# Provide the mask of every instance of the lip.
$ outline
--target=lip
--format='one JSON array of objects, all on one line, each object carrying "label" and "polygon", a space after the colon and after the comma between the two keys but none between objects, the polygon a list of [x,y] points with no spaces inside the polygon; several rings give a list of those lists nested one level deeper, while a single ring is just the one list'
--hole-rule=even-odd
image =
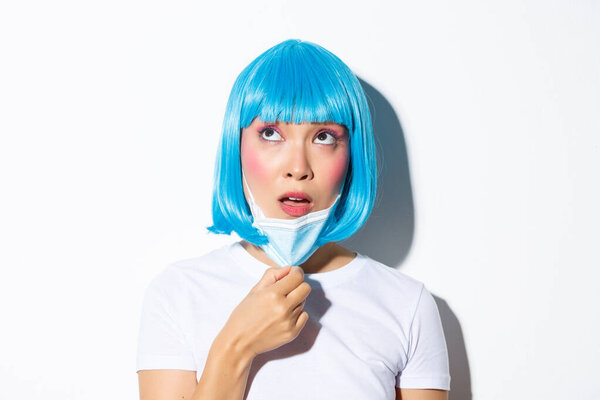
[{"label": "lip", "polygon": [[[313,203],[311,198],[306,193],[302,192],[288,192],[279,197],[279,203],[282,210],[287,214],[294,217],[299,217],[308,214],[313,207]],[[291,197],[302,198],[308,200],[308,203],[304,203],[301,205],[289,205],[282,202],[282,198]]]},{"label": "lip", "polygon": [[287,192],[280,196],[279,197],[279,201],[284,198],[289,197],[302,198],[307,200],[311,203],[312,203],[312,199],[310,196],[303,192],[299,191],[294,191],[296,192]]},{"label": "lip", "polygon": [[284,202],[279,202],[281,209],[287,214],[291,216],[298,217],[305,215],[309,213],[312,207],[312,203],[307,203],[306,205],[300,206],[292,206],[282,203]]}]

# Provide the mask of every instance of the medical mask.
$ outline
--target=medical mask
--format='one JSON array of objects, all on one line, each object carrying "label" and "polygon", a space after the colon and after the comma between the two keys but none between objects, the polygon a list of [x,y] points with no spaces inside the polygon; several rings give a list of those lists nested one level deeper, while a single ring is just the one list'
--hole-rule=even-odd
[{"label": "medical mask", "polygon": [[260,246],[272,260],[282,267],[290,265],[295,266],[302,264],[318,249],[317,242],[324,227],[340,198],[340,193],[333,204],[326,209],[312,212],[294,219],[267,218],[255,201],[247,183],[245,176],[242,171],[244,181],[250,197],[249,203],[254,220],[252,226],[268,237],[269,243]]}]

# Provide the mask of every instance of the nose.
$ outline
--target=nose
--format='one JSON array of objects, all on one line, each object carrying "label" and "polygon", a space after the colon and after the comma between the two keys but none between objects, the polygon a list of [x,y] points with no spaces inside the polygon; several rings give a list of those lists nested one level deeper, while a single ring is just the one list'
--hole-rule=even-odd
[{"label": "nose", "polygon": [[308,156],[303,146],[291,146],[290,151],[285,154],[284,156],[286,160],[283,172],[285,178],[291,178],[295,180],[312,180],[314,176],[313,170],[312,170]]}]

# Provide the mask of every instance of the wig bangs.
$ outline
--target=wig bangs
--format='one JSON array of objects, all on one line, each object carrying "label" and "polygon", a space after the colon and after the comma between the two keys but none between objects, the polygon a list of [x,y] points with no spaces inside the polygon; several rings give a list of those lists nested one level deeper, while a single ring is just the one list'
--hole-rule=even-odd
[{"label": "wig bangs", "polygon": [[294,49],[282,48],[279,54],[273,54],[260,60],[255,66],[246,84],[246,92],[242,97],[240,124],[242,128],[248,127],[257,116],[262,121],[271,123],[280,122],[297,124],[306,122],[311,123],[331,122],[343,125],[351,132],[354,128],[352,108],[347,89],[339,77],[340,67],[334,58],[323,60],[323,54],[309,54],[311,49],[298,46]]}]

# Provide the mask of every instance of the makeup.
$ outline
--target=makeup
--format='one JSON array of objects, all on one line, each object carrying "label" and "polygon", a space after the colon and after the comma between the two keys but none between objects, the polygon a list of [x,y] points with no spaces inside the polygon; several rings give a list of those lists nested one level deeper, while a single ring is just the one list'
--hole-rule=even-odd
[{"label": "makeup", "polygon": [[[330,207],[344,180],[349,158],[348,134],[344,126],[333,123],[266,123],[255,118],[249,127],[243,128],[241,137],[240,152],[242,168],[257,202],[267,218],[294,219]],[[248,188],[244,186],[244,193],[248,199]],[[282,199],[285,195],[293,198]],[[293,193],[301,194],[295,197]]]}]

